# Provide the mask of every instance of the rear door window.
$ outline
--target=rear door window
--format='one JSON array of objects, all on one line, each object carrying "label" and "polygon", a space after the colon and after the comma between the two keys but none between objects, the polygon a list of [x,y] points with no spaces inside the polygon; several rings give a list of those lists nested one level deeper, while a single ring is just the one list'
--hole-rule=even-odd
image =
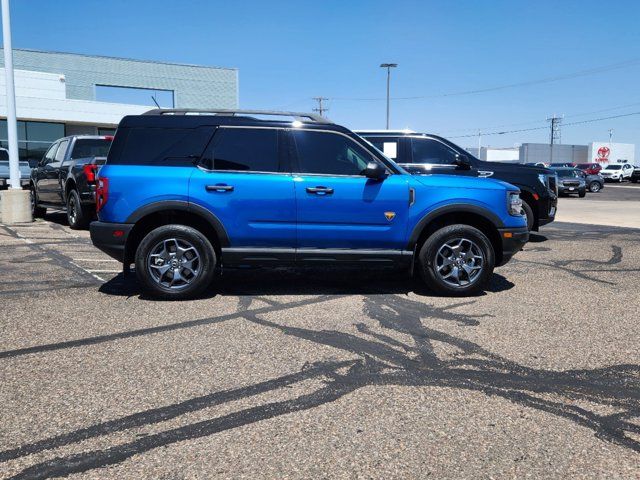
[{"label": "rear door window", "polygon": [[192,165],[203,153],[216,127],[209,126],[192,129],[186,128],[142,128],[136,127],[128,129],[123,150],[109,157],[108,162],[112,164],[121,164],[167,166],[185,166]]},{"label": "rear door window", "polygon": [[278,129],[268,128],[223,128],[218,128],[211,147],[204,156],[207,168],[222,171],[259,172],[272,173],[286,171],[284,163],[281,159],[279,145],[281,136]]}]

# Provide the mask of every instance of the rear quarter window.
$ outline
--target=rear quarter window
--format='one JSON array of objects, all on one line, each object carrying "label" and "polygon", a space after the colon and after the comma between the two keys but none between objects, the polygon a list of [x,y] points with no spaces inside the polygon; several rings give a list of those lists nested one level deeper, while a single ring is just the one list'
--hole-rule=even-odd
[{"label": "rear quarter window", "polygon": [[192,164],[200,158],[213,134],[215,127],[184,128],[151,128],[139,127],[119,129],[115,137],[113,146],[109,152],[107,164],[149,165],[158,166],[186,166]]}]

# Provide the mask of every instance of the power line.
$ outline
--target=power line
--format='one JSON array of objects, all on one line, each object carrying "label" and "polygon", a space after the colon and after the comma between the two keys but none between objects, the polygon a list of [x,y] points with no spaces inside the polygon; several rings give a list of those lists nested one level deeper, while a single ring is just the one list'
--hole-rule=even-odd
[{"label": "power line", "polygon": [[[391,100],[412,100],[438,98],[485,93],[518,87],[535,85],[554,82],[569,79],[598,74],[607,73],[612,70],[624,68],[640,64],[640,57],[631,59],[599,67],[582,70],[576,72],[521,82],[471,90],[431,95],[422,95],[399,97],[392,97]],[[358,101],[375,101],[386,100],[386,97],[331,97],[331,100]]]},{"label": "power line", "polygon": [[[572,122],[562,124],[565,126],[570,126],[601,121],[631,116],[636,115],[640,115],[640,111],[630,113],[598,118],[581,121]],[[502,131],[491,132],[483,133],[483,136],[492,135],[500,135],[532,131],[541,130],[545,130],[549,128],[548,126],[544,126],[540,127],[536,127],[532,128]],[[475,134],[469,134],[465,135],[453,136],[447,138],[467,138],[476,137],[477,133]]]},{"label": "power line", "polygon": [[[514,127],[518,126],[539,124],[548,121],[543,119],[533,120],[522,122],[489,126],[457,129],[448,130],[444,132],[441,132],[441,134],[449,132],[453,133],[458,132],[467,132],[480,130],[485,131],[493,129],[508,127]],[[634,103],[616,106],[592,111],[573,114],[563,116],[563,118],[571,118],[589,115],[632,107],[640,105],[640,102],[634,102]]]}]

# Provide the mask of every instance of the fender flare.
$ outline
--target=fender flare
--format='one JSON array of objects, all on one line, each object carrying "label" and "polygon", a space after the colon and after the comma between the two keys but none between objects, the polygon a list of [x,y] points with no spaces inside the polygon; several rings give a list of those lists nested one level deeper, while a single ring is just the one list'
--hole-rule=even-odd
[{"label": "fender flare", "polygon": [[471,213],[482,217],[493,225],[497,229],[504,228],[504,224],[500,218],[493,212],[485,208],[469,204],[449,204],[437,208],[429,212],[423,216],[413,229],[409,238],[407,250],[413,251],[417,243],[424,228],[433,220],[442,215],[450,213]]},{"label": "fender flare", "polygon": [[126,219],[125,223],[135,224],[143,218],[151,214],[168,210],[174,210],[183,211],[195,214],[202,218],[210,224],[216,233],[221,248],[229,247],[230,243],[228,235],[221,221],[212,213],[208,210],[196,204],[190,203],[186,201],[174,200],[165,200],[151,203],[137,209]]}]

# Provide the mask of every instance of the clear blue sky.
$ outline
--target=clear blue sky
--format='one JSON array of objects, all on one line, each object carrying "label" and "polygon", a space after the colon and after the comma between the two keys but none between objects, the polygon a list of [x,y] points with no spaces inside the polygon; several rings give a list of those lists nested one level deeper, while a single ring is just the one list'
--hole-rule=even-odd
[{"label": "clear blue sky", "polygon": [[[565,123],[640,111],[640,4],[637,0],[599,1],[488,1],[397,1],[358,0],[236,1],[142,0],[78,1],[12,0],[13,41],[15,47],[233,67],[240,69],[240,101],[243,108],[283,108],[307,111],[314,107],[311,96],[330,96],[328,117],[351,128],[384,128],[385,72],[377,66],[383,62],[399,63],[392,76],[392,97],[425,96],[432,98],[392,100],[391,127],[441,133],[452,138],[478,130],[494,131],[545,126],[544,119],[553,114],[566,114]],[[608,138],[608,128],[614,128],[614,141],[634,143],[640,159],[640,115],[562,128],[562,143],[584,143]],[[549,131],[544,130],[483,137],[483,145],[510,146],[517,142],[548,142]],[[471,95],[439,96],[443,94],[482,89],[564,75],[594,69],[599,73],[557,81],[504,89]],[[476,146],[477,138],[455,139],[463,146]],[[635,63],[612,70],[606,66],[636,59]],[[379,98],[375,100],[348,100],[352,98]]]}]

